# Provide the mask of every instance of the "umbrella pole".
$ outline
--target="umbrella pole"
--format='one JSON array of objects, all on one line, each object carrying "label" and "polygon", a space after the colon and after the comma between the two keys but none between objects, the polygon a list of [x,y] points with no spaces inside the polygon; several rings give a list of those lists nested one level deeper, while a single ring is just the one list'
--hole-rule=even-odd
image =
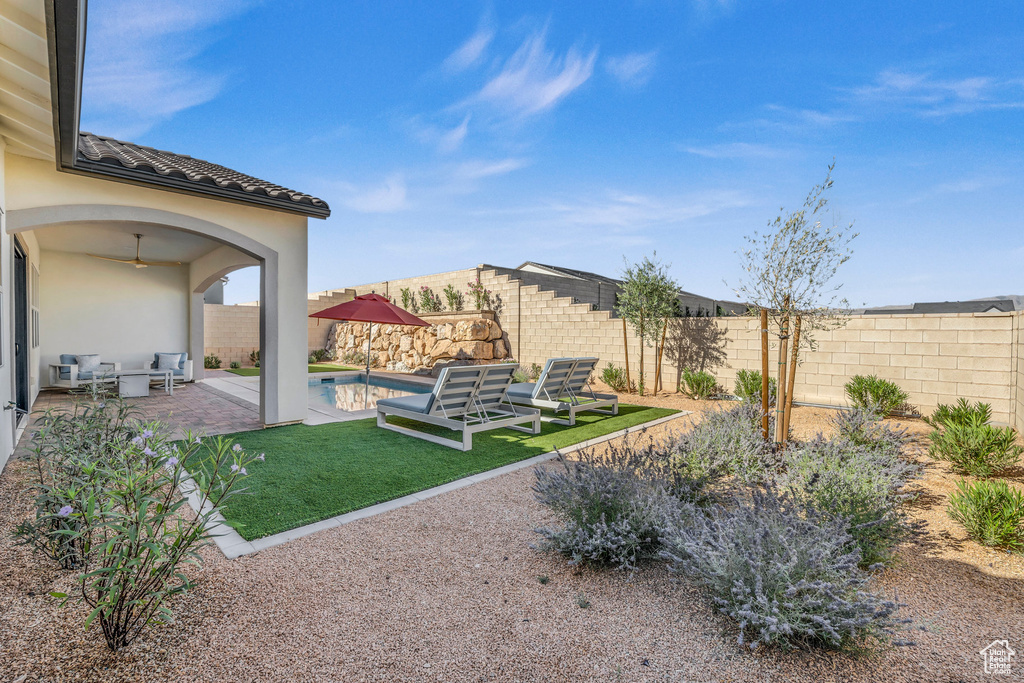
[{"label": "umbrella pole", "polygon": [[366,360],[366,383],[364,395],[364,410],[368,408],[369,379],[370,377],[371,349],[372,335],[372,322],[369,323],[369,329],[367,345]]}]

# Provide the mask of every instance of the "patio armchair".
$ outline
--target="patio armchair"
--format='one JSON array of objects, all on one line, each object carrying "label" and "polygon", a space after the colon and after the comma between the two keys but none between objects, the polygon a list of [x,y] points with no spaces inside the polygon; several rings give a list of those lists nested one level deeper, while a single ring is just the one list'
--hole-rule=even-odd
[{"label": "patio armchair", "polygon": [[[377,426],[386,429],[464,451],[472,450],[472,434],[504,427],[534,434],[540,434],[540,410],[528,408],[517,408],[506,401],[506,392],[511,383],[515,366],[509,364],[445,367],[430,393],[381,400],[377,401]],[[451,439],[386,422],[389,415],[462,432],[461,440]]]},{"label": "patio armchair", "polygon": [[[610,415],[618,415],[618,399],[616,395],[594,393],[588,378],[600,359],[592,357],[579,358],[549,358],[536,383],[515,383],[508,389],[507,398],[513,404],[554,410],[556,418],[543,418],[554,423],[575,426],[576,413],[588,411]],[[558,413],[568,412],[568,420],[558,419]]]},{"label": "patio armchair", "polygon": [[[165,364],[166,369],[170,369],[172,373],[172,379],[175,384],[181,384],[193,381],[193,361],[187,357],[187,353],[178,352],[172,353],[163,353],[159,352],[154,354],[154,360],[143,363],[143,369],[150,369],[155,370],[160,368],[160,356],[178,356],[177,361],[169,364]],[[150,382],[162,382],[162,377],[154,376]],[[166,361],[172,361],[168,357]]]},{"label": "patio armchair", "polygon": [[105,375],[120,372],[122,364],[115,362],[100,362],[97,354],[80,355],[72,354],[60,354],[60,363],[49,363],[49,387],[76,389],[83,384],[98,381],[116,381],[116,377]]}]

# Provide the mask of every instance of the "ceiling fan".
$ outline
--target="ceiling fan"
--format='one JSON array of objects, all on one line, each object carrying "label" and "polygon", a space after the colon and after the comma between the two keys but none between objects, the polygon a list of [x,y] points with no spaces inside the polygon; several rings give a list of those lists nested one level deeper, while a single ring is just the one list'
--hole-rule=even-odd
[{"label": "ceiling fan", "polygon": [[90,256],[105,260],[134,265],[137,268],[144,268],[148,266],[180,266],[181,262],[157,261],[150,261],[142,260],[140,255],[141,241],[142,234],[134,234],[137,241],[137,251],[135,259],[121,259],[101,256],[93,254],[87,254]]}]

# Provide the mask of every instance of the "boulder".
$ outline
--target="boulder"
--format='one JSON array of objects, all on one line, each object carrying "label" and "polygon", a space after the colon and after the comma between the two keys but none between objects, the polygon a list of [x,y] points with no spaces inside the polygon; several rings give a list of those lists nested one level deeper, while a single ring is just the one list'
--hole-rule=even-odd
[{"label": "boulder", "polygon": [[439,340],[451,339],[454,332],[454,325],[451,323],[444,323],[436,325],[436,335]]},{"label": "boulder", "polygon": [[450,358],[455,354],[452,348],[454,343],[450,340],[446,339],[439,339],[435,345],[429,350],[429,355],[434,358]]},{"label": "boulder", "polygon": [[413,337],[410,335],[402,335],[399,340],[399,347],[400,351],[405,352],[412,350],[413,346]]},{"label": "boulder", "polygon": [[452,348],[452,356],[457,359],[472,360],[488,360],[493,359],[493,346],[489,343],[482,341],[476,341],[468,340],[456,342]]},{"label": "boulder", "polygon": [[488,334],[487,341],[493,341],[502,338],[503,332],[499,324],[492,320],[487,320],[488,328]]},{"label": "boulder", "polygon": [[505,342],[500,339],[492,341],[493,351],[493,359],[505,359],[508,355],[508,351],[506,347]]},{"label": "boulder", "polygon": [[466,341],[484,341],[488,339],[489,333],[488,321],[484,319],[458,321],[455,327],[455,334],[454,339],[459,342]]}]

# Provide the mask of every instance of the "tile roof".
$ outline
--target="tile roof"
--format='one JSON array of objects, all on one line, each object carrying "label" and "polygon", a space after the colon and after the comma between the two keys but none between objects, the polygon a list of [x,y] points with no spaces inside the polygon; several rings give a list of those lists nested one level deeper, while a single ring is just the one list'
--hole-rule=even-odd
[{"label": "tile roof", "polygon": [[210,195],[320,217],[327,217],[331,213],[328,204],[321,199],[271,183],[207,161],[84,132],[79,132],[77,168],[105,173],[137,182],[179,189],[186,192]]}]

